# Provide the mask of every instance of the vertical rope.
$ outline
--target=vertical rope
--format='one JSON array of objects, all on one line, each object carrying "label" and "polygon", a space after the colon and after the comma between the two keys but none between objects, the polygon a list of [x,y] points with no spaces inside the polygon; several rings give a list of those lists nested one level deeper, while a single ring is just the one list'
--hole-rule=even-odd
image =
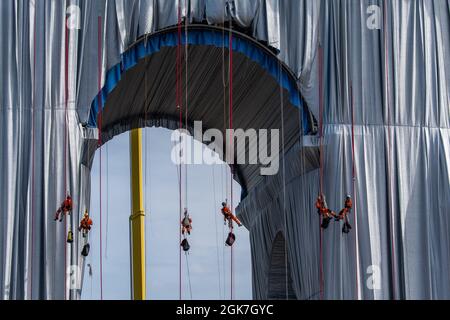
[{"label": "vertical rope", "polygon": [[100,202],[99,204],[100,208],[99,212],[100,216],[100,299],[103,300],[103,267],[102,262],[103,258],[102,253],[102,113],[103,113],[101,84],[102,78],[102,17],[98,15],[98,91],[99,89],[98,100],[99,111],[98,120],[98,137],[99,159],[99,198]]},{"label": "vertical rope", "polygon": [[191,301],[193,298],[192,289],[190,273],[189,262],[188,258],[188,254],[186,251],[185,255],[186,261],[186,265],[188,280],[188,284],[190,296]]},{"label": "vertical rope", "polygon": [[[226,64],[225,57],[225,48],[226,44],[225,31],[225,25],[222,32],[223,41],[222,44],[222,71],[223,93],[223,97],[224,125],[224,133],[226,136],[227,128],[227,121],[229,124],[229,109],[227,112],[227,102],[226,100],[227,96],[226,87],[230,85],[231,72],[230,67],[230,50],[229,48],[228,65],[228,73],[229,74],[225,75],[225,68]],[[228,171],[227,166],[223,166],[223,174],[225,182],[225,195],[224,197],[226,200],[229,188]],[[226,290],[225,259],[225,255],[226,251],[224,246],[223,249],[223,267],[224,273],[223,277],[224,291],[224,300],[226,295]],[[232,278],[232,259],[230,255],[231,270],[230,268],[230,278]],[[222,235],[225,239],[225,225],[222,229]],[[225,24],[225,8],[223,11],[223,23]],[[232,290],[232,281],[230,281],[230,293]],[[231,34],[230,30],[228,36],[229,38]],[[228,46],[230,42],[230,39],[228,39]],[[229,148],[226,152],[230,152]],[[230,179],[232,182],[232,175]],[[230,206],[232,211],[232,204],[231,206]]]},{"label": "vertical rope", "polygon": [[[225,75],[226,62],[225,57],[225,49],[226,43],[225,30],[225,26],[222,29],[222,73],[223,95],[223,116],[224,120],[223,125],[224,135],[226,135],[227,129],[227,100],[226,102],[227,95],[226,88],[229,84],[229,75]],[[228,187],[227,166],[222,164],[221,169],[221,179],[222,193],[223,199],[227,199]],[[222,246],[222,253],[223,287],[223,300],[226,296],[226,281],[225,252],[226,254],[225,246]],[[222,13],[222,20],[225,25],[225,7]],[[222,238],[225,238],[225,224],[222,228]],[[230,72],[228,62],[228,73]],[[224,159],[226,163],[226,158],[224,155]],[[225,151],[228,152],[228,150]]]},{"label": "vertical rope", "polygon": [[90,285],[90,291],[91,301],[93,298],[93,280],[92,271],[92,267],[93,266],[89,265],[89,269]]},{"label": "vertical rope", "polygon": [[36,94],[36,90],[35,86],[36,82],[36,30],[37,8],[35,3],[35,8],[33,32],[33,71],[32,94],[32,114],[31,133],[32,137],[31,142],[32,147],[31,154],[32,171],[31,176],[31,241],[31,245],[30,272],[30,300],[34,299],[33,298],[33,260],[34,256],[35,220],[35,132]]},{"label": "vertical rope", "polygon": [[219,299],[222,298],[221,295],[222,290],[221,287],[221,275],[220,264],[219,247],[219,243],[218,234],[219,234],[217,221],[216,204],[217,203],[216,190],[215,175],[214,164],[212,167],[212,178],[213,198],[213,207],[214,221],[216,232],[215,234],[216,238],[216,244],[217,264],[218,277],[219,281],[218,280],[219,288]]},{"label": "vertical rope", "polygon": [[[68,105],[68,59],[69,37],[69,30],[67,25],[68,19],[66,17],[65,21],[65,77],[64,101],[65,105],[64,113],[65,121],[65,126],[64,133],[65,131],[64,142],[64,186],[65,190],[64,193],[66,196],[69,195],[68,185],[67,181],[68,161]],[[64,245],[64,255],[65,259],[64,270],[64,300],[67,300],[67,243],[65,240]],[[66,218],[64,222],[65,232],[65,237],[68,233],[68,218]]]},{"label": "vertical rope", "polygon": [[[185,0],[185,8],[186,12],[185,21],[185,31],[184,29],[185,35],[185,127],[187,131],[189,127],[188,124],[188,113],[189,109],[188,98],[188,63],[189,55],[188,51],[189,47],[188,40],[188,23],[189,19],[188,12],[188,5],[187,0]],[[185,207],[187,208],[189,207],[188,202],[188,165],[189,164],[185,163]],[[188,139],[186,139],[186,143],[185,148],[187,151]]]},{"label": "vertical rope", "polygon": [[[323,49],[321,44],[319,42],[319,128],[320,160],[320,182],[319,180],[320,196],[324,195],[323,194],[323,189],[324,155],[324,150],[323,145],[324,141],[323,117],[324,119],[323,100]],[[324,283],[323,260],[323,231],[321,227],[322,221],[322,217],[320,214],[319,219],[319,225],[320,239],[319,243],[320,259],[319,263],[320,291],[320,299],[323,300],[324,298]]]},{"label": "vertical rope", "polygon": [[[229,43],[229,118],[230,140],[230,149],[233,144],[232,142],[233,136],[232,129],[233,131],[233,49],[232,18],[230,18]],[[234,268],[233,245],[230,249],[231,253],[231,266],[230,270],[231,275],[230,284],[230,295],[232,301],[234,294],[233,292],[234,279],[234,273],[233,266]],[[235,165],[231,164],[230,187],[230,209],[233,214],[234,209],[233,198],[233,186],[234,166]],[[233,224],[231,223],[230,231],[233,232]],[[229,152],[233,153],[233,150],[229,150]],[[229,160],[233,162],[232,159]]]},{"label": "vertical rope", "polygon": [[[223,93],[223,98],[224,120],[224,133],[226,136],[227,128],[227,122],[229,121],[228,117],[229,115],[227,111],[227,94],[226,89],[229,85],[230,73],[231,73],[230,68],[230,55],[228,58],[228,75],[225,75],[225,68],[226,64],[225,57],[225,47],[226,43],[225,34],[225,28],[223,28],[223,32],[222,61],[223,70],[222,68]],[[223,166],[223,171],[222,171],[225,182],[225,188],[224,199],[226,199],[228,194],[229,186],[228,187],[229,181],[227,176],[228,174],[228,170],[227,166]],[[226,286],[225,281],[226,277],[225,272],[225,255],[226,251],[224,246],[223,249],[223,265],[224,275],[223,275],[224,293],[223,294],[224,300],[226,295]],[[222,229],[222,235],[225,239],[225,225]],[[225,9],[223,12],[223,20],[225,23]],[[226,152],[230,152],[229,148]],[[230,273],[231,275],[231,268]]]},{"label": "vertical rope", "polygon": [[353,208],[354,216],[355,234],[354,239],[355,261],[355,267],[356,271],[355,274],[356,280],[355,278],[356,288],[356,299],[358,300],[360,299],[359,294],[359,258],[358,239],[357,216],[357,197],[355,184],[356,180],[356,176],[355,153],[355,148],[354,117],[354,101],[353,88],[351,85],[350,89],[351,95],[351,101],[352,133],[352,194],[354,199]]},{"label": "vertical rope", "polygon": [[388,138],[387,161],[388,188],[387,192],[388,202],[388,210],[390,225],[391,260],[391,267],[392,289],[392,296],[395,301],[396,298],[396,262],[395,245],[394,232],[395,228],[394,226],[393,207],[391,195],[392,191],[391,180],[391,150],[392,146],[391,137],[391,119],[390,110],[389,69],[388,58],[387,25],[387,1],[384,1],[383,6],[383,20],[384,36],[385,58],[385,74],[386,96],[387,122]]},{"label": "vertical rope", "polygon": [[[181,85],[180,83],[182,78],[181,65],[181,37],[182,33],[181,22],[181,0],[178,0],[178,24],[177,26],[178,32],[176,60],[176,95],[177,107],[179,110],[179,118],[180,140],[181,144],[181,129],[183,128],[182,113],[182,100]],[[183,208],[182,207],[182,173],[181,154],[180,152],[179,179],[179,221],[182,221]],[[183,299],[182,298],[182,249],[179,245],[179,300]],[[180,231],[179,236],[179,244],[182,240],[182,236]]]},{"label": "vertical rope", "polygon": [[109,146],[107,143],[105,147],[106,149],[106,225],[105,254],[105,258],[107,261],[108,257],[108,253],[109,233],[109,211],[110,191],[109,170]]},{"label": "vertical rope", "polygon": [[[147,91],[148,93],[147,75],[148,65],[147,65],[144,72],[144,92],[145,98],[144,121],[144,125],[145,131],[144,135],[145,141],[144,147],[145,149],[144,153],[145,157],[144,161],[145,165],[144,182],[144,198],[145,200],[144,205],[144,209],[146,213],[144,218],[145,220],[145,229],[146,227],[145,238],[146,244],[149,243],[149,235],[151,231],[149,227],[150,223],[151,205],[151,178],[149,182],[148,179],[149,172],[151,176],[151,163],[148,158],[149,146],[149,128],[147,128],[148,124],[148,105],[149,103],[147,98],[148,96]],[[144,45],[147,50],[148,43],[148,35],[145,35]],[[145,259],[145,265],[148,266],[148,254],[146,254]],[[150,187],[147,186],[150,185]]]}]

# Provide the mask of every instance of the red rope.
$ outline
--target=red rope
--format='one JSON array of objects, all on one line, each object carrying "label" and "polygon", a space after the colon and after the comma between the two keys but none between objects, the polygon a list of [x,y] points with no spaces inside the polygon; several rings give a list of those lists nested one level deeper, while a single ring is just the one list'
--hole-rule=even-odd
[{"label": "red rope", "polygon": [[103,113],[101,84],[102,78],[102,17],[98,15],[98,93],[98,105],[99,109],[98,120],[98,133],[99,137],[98,141],[99,153],[99,198],[100,230],[100,299],[103,300],[103,269],[102,262],[103,258],[102,253],[102,147],[102,113]]},{"label": "red rope", "polygon": [[359,300],[359,277],[358,260],[357,258],[359,254],[358,250],[357,241],[358,234],[357,221],[357,198],[355,185],[356,177],[355,153],[355,144],[354,121],[354,102],[353,89],[351,85],[350,89],[351,95],[351,105],[352,127],[352,194],[354,198],[354,206],[353,204],[354,216],[355,234],[354,239],[355,261],[356,270],[355,274],[356,282],[356,299]]},{"label": "red rope", "polygon": [[32,123],[31,127],[32,135],[32,154],[31,159],[32,163],[31,184],[31,218],[32,222],[31,235],[31,247],[30,280],[30,300],[34,299],[33,298],[33,266],[34,248],[34,244],[35,214],[35,175],[35,112],[36,104],[35,102],[36,98],[35,94],[36,72],[36,27],[37,11],[35,6],[34,24],[33,31],[34,29],[33,47],[33,74],[32,97]]},{"label": "red rope", "polygon": [[[67,175],[68,163],[68,57],[69,35],[69,31],[67,25],[68,20],[66,17],[65,26],[65,87],[64,91],[65,103],[65,126],[64,149],[64,186],[65,190],[64,193],[67,197],[68,193]],[[68,243],[64,242],[64,253],[65,261],[64,276],[64,295],[66,301],[67,299],[67,244]],[[67,234],[67,218],[64,225],[65,227],[65,237]]]},{"label": "red rope", "polygon": [[[229,72],[229,115],[230,137],[230,147],[234,144],[232,143],[233,135],[232,131],[233,127],[233,41],[232,26],[230,21],[229,49],[229,53],[230,55],[229,59],[230,63]],[[231,273],[230,287],[230,291],[231,301],[234,297],[233,290],[234,283],[233,282],[234,275],[233,256],[233,246],[231,246],[231,258],[230,260],[231,264],[230,275]],[[230,205],[230,209],[233,213],[234,209],[233,202],[233,184],[234,166],[232,163],[231,167],[230,186],[230,193],[231,193],[230,197],[231,201]],[[233,225],[231,224],[230,232],[233,232]],[[231,149],[230,152],[233,153]]]},{"label": "red rope", "polygon": [[389,71],[388,60],[388,54],[387,31],[387,3],[385,2],[383,6],[384,11],[383,18],[384,35],[385,57],[385,80],[387,97],[386,98],[388,137],[387,161],[388,189],[388,201],[389,219],[391,227],[390,234],[391,249],[392,257],[391,266],[392,288],[393,299],[396,299],[396,267],[395,263],[396,259],[395,251],[394,238],[394,221],[392,211],[392,203],[391,194],[392,190],[391,181],[391,165],[390,161],[391,155],[391,129],[390,106],[390,99],[389,80],[388,69]]},{"label": "red rope", "polygon": [[[321,45],[319,43],[319,128],[320,160],[320,168],[319,172],[320,176],[319,186],[320,190],[320,196],[324,195],[323,194],[323,166],[324,158],[323,137],[324,133],[323,126],[323,50]],[[320,214],[319,219],[320,241],[319,245],[320,257],[319,265],[320,295],[320,299],[323,300],[324,296],[324,283],[323,260],[323,231],[321,226],[322,222],[322,217]]]},{"label": "red rope", "polygon": [[[176,53],[176,103],[179,110],[179,118],[180,140],[181,143],[181,129],[183,128],[182,109],[182,92],[181,83],[182,79],[181,62],[181,38],[182,34],[181,17],[181,0],[179,0],[178,5],[178,37]],[[180,160],[179,174],[179,221],[183,220],[182,213],[183,210],[182,205],[182,164]],[[179,300],[183,299],[182,298],[182,249],[180,244],[179,249]],[[181,231],[179,234],[179,242],[181,245],[182,238]],[[181,153],[180,155],[180,159],[181,161]]]}]

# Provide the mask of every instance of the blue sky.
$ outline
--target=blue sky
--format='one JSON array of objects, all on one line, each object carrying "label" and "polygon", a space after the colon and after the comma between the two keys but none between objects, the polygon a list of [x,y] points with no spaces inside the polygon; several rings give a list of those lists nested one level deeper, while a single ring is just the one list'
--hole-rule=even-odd
[{"label": "blue sky", "polygon": [[[172,146],[170,130],[159,128],[152,128],[144,130],[144,163],[146,198],[147,295],[147,299],[179,299],[179,202],[177,166],[173,164],[170,157]],[[230,299],[230,249],[225,247],[224,242],[227,235],[220,212],[220,204],[226,196],[226,182],[230,179],[228,167],[223,164],[214,166],[202,165],[192,165],[188,167],[188,208],[193,220],[193,231],[189,241],[192,249],[186,259],[183,253],[182,287],[183,299],[191,299],[189,286],[188,265],[193,299]],[[116,137],[102,148],[103,166],[102,171],[103,187],[103,299],[130,299],[129,220],[130,211],[129,158],[129,134],[126,133]],[[83,283],[83,299],[100,299],[99,252],[99,160],[97,151],[92,172],[91,216],[95,222],[91,235],[91,252],[87,262],[92,265],[93,277],[85,276]],[[239,299],[252,299],[249,234],[245,227],[235,229],[237,240],[233,248],[234,253],[234,298]],[[240,188],[236,181],[233,185],[234,202],[236,206],[240,197]]]}]

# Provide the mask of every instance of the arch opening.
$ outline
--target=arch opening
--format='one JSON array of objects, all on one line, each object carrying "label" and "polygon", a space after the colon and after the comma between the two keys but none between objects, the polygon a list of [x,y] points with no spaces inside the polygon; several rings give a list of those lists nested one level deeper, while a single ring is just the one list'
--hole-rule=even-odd
[{"label": "arch opening", "polygon": [[[176,105],[176,29],[169,29],[139,40],[122,54],[121,62],[107,72],[104,86],[100,93],[102,104],[101,141],[103,145],[115,137],[132,129],[150,127],[161,127],[173,130],[178,129],[179,115]],[[284,147],[285,153],[301,141],[303,135],[314,131],[314,120],[303,100],[294,76],[289,70],[271,51],[247,36],[234,32],[233,43],[233,118],[234,128],[246,130],[252,129],[279,130],[283,127],[285,135],[279,139],[285,142]],[[188,60],[183,62],[182,72],[183,76],[182,91],[187,94],[188,109],[182,120],[192,130],[194,121],[202,121],[203,132],[209,129],[218,129],[224,134],[228,120],[228,93],[229,89],[227,63],[229,53],[228,42],[228,31],[204,26],[190,26],[188,41]],[[259,174],[261,165],[245,164],[235,166],[234,179],[242,186],[242,199],[265,178]],[[83,162],[91,169],[96,148],[101,147],[95,139],[90,139],[84,146]],[[95,98],[92,104],[87,128],[96,128],[99,114],[99,99]],[[270,288],[275,300],[277,296],[284,299],[276,288]],[[289,291],[289,299],[296,299],[291,287]],[[270,271],[276,275],[278,268],[276,264]],[[250,145],[246,142],[246,155]],[[183,34],[182,44],[187,43]]]},{"label": "arch opening", "polygon": [[[171,131],[163,128],[154,128],[143,131],[143,160],[146,218],[147,290],[148,300],[178,299],[178,258],[179,252],[178,185],[176,165],[169,161],[171,145],[170,140]],[[208,166],[196,166],[189,169],[189,210],[192,215],[194,229],[189,239],[191,250],[189,254],[189,264],[193,298],[225,300],[229,299],[230,259],[229,249],[224,245],[227,229],[224,225],[220,211],[220,204],[227,191],[225,185],[226,164],[220,164],[212,168]],[[103,210],[103,276],[104,294],[107,299],[128,299],[130,294],[129,277],[129,234],[128,221],[130,197],[128,188],[129,182],[129,137],[125,132],[103,145],[103,176],[104,203],[110,203]],[[91,211],[95,226],[90,233],[91,252],[85,262],[91,266],[86,269],[83,279],[82,299],[96,299],[99,295],[99,198],[97,193],[99,186],[99,160],[97,155],[92,166]],[[248,230],[244,227],[235,229],[237,240],[234,246],[236,271],[235,297],[242,300],[251,299],[251,273],[250,248]],[[187,258],[182,254],[182,293],[184,298],[190,298],[187,268]],[[235,182],[233,192],[236,197],[239,193],[239,185]],[[93,275],[88,274],[92,267]],[[109,167],[109,175],[105,170]],[[108,155],[105,148],[109,148]]]},{"label": "arch opening", "polygon": [[[100,90],[103,103],[102,116],[101,141],[105,143],[117,135],[136,128],[151,127],[163,127],[174,130],[178,128],[179,117],[176,107],[176,51],[177,37],[176,28],[170,28],[140,39],[122,54],[121,62],[107,72],[104,87]],[[234,128],[247,129],[280,129],[284,125],[284,148],[287,152],[292,146],[299,142],[301,136],[312,131],[314,120],[303,100],[292,72],[266,47],[246,35],[233,31],[233,88],[234,92],[233,115]],[[224,132],[229,119],[227,114],[229,85],[227,81],[228,75],[227,64],[229,51],[228,30],[204,25],[189,26],[188,38],[183,33],[182,46],[187,42],[189,59],[183,62],[183,92],[187,93],[187,117],[189,125],[192,129],[194,121],[202,121],[203,132],[209,129],[218,129]],[[264,178],[260,174],[260,164],[235,165],[234,179],[242,186],[242,199]],[[88,126],[96,127],[99,113],[98,98],[92,102]],[[280,116],[280,104],[284,106],[284,120]],[[246,144],[246,154],[250,147]],[[185,84],[186,71],[188,80]],[[187,119],[183,116],[184,124]],[[92,160],[92,153],[88,158]]]}]

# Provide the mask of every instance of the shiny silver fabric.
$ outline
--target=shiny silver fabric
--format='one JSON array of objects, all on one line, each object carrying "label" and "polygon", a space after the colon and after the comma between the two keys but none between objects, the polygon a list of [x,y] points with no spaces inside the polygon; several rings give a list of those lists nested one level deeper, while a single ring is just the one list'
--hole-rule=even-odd
[{"label": "shiny silver fabric", "polygon": [[[297,76],[302,93],[317,118],[319,113],[318,73],[319,69],[318,48],[320,42],[324,53],[324,117],[325,127],[324,168],[324,187],[329,206],[335,209],[342,207],[345,194],[352,192],[352,139],[350,85],[354,94],[356,191],[354,195],[357,222],[351,214],[352,233],[342,236],[338,222],[333,224],[324,233],[321,255],[319,223],[313,204],[319,188],[319,171],[290,170],[290,166],[305,167],[305,162],[288,156],[285,193],[280,186],[281,176],[261,182],[240,205],[240,215],[251,232],[254,298],[266,298],[272,243],[278,231],[283,231],[287,241],[292,282],[297,298],[316,299],[320,297],[320,261],[322,255],[324,274],[324,297],[332,299],[450,298],[450,237],[450,110],[449,106],[450,66],[447,58],[450,54],[450,2],[443,0],[392,1],[352,0],[343,1],[311,0],[285,1],[266,0],[230,1],[191,0],[188,10],[183,6],[183,17],[189,12],[190,21],[217,24],[232,17],[235,24],[250,28],[254,37],[280,50],[280,57]],[[88,146],[95,146],[96,132],[82,127],[87,120],[91,104],[98,90],[98,15],[102,24],[102,81],[108,69],[120,61],[120,55],[140,36],[177,24],[177,1],[163,0],[46,1],[42,0],[19,1],[3,0],[0,4],[0,34],[3,46],[0,52],[0,187],[0,298],[5,299],[78,299],[80,290],[69,290],[71,284],[64,285],[65,267],[84,264],[80,259],[81,243],[76,234],[74,246],[65,246],[65,225],[53,223],[53,214],[65,196],[66,183],[76,203],[71,223],[75,227],[83,210],[89,207],[90,187],[90,161],[82,158]],[[65,30],[66,7],[70,5],[79,5],[81,14],[79,29],[70,30],[67,42]],[[367,29],[368,7],[373,4],[380,6],[381,29]],[[381,288],[374,290],[366,286],[371,265],[380,268]],[[65,101],[66,42],[71,44],[68,49],[68,97],[67,112]],[[65,148],[66,122],[69,139]]]},{"label": "shiny silver fabric", "polygon": [[[319,10],[313,2],[291,2],[280,13],[285,17],[298,16],[296,23],[282,25],[281,49],[283,58],[298,75],[303,94],[312,110],[319,116],[318,74],[319,70],[318,46],[322,44],[324,55],[324,190],[329,206],[336,211],[342,208],[345,195],[352,192],[352,120],[350,90],[352,85],[354,97],[355,167],[356,173],[354,198],[355,208],[350,217],[353,229],[348,236],[341,233],[342,223],[332,223],[323,234],[323,248],[320,254],[319,218],[311,206],[318,193],[319,173],[305,176],[306,182],[287,185],[287,212],[283,210],[279,198],[263,196],[279,189],[269,182],[259,195],[251,195],[241,203],[240,214],[251,230],[253,249],[254,294],[255,298],[266,298],[272,243],[279,230],[286,234],[291,262],[292,276],[297,297],[304,299],[320,299],[320,267],[323,267],[323,298],[331,299],[449,299],[450,278],[447,270],[450,260],[449,244],[450,195],[450,130],[449,86],[450,65],[446,58],[450,52],[450,43],[447,35],[450,30],[449,1],[376,1],[381,15],[381,29],[368,29],[367,20],[372,14],[366,12],[373,1],[321,1]],[[287,229],[275,219],[274,214],[287,218]],[[379,278],[379,286],[372,287],[374,276]],[[308,25],[298,24],[303,19],[312,19]],[[302,229],[306,224],[309,235],[306,239]]]}]

